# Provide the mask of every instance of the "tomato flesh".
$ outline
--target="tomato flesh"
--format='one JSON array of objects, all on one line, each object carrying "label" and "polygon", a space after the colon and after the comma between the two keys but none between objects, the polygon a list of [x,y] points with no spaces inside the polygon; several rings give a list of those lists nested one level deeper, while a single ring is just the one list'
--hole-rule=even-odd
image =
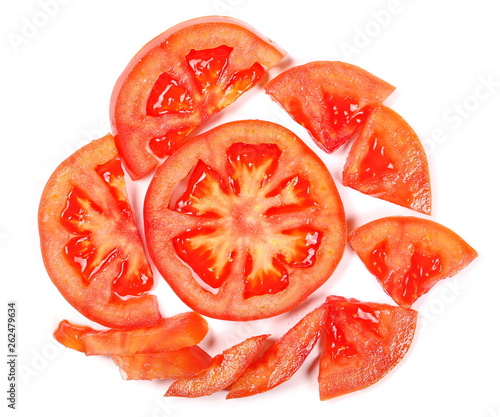
[{"label": "tomato flesh", "polygon": [[431,220],[412,217],[406,217],[397,216],[379,219],[362,226],[350,232],[348,238],[350,244],[371,273],[376,276],[386,292],[402,307],[409,307],[419,298],[426,293],[439,281],[456,274],[478,256],[477,252],[453,231]]},{"label": "tomato flesh", "polygon": [[117,81],[111,100],[111,116],[113,131],[120,154],[132,178],[140,178],[155,168],[159,161],[175,152],[193,131],[216,113],[231,104],[242,94],[257,84],[269,69],[276,65],[286,53],[243,22],[227,17],[207,17],[189,21],[173,27],[152,40],[137,53]]},{"label": "tomato flesh", "polygon": [[48,274],[63,296],[79,311],[91,320],[108,327],[120,328],[153,325],[161,319],[155,296],[146,294],[153,287],[153,275],[147,260],[127,196],[124,175],[112,135],[108,135],[92,142],[74,153],[55,170],[48,182],[41,197],[39,213],[39,230],[43,258]]},{"label": "tomato flesh", "polygon": [[[182,299],[195,310],[213,317],[237,320],[269,314],[291,304],[287,294],[294,293],[295,301],[308,293],[314,280],[324,281],[342,254],[344,219],[342,206],[330,175],[316,156],[290,131],[269,122],[243,121],[223,125],[193,139],[168,160],[152,181],[146,197],[145,214],[146,232],[152,255],[162,274]],[[183,167],[179,172],[168,168],[170,164]],[[273,298],[284,300],[272,308]],[[322,271],[310,281],[315,269]],[[172,245],[159,244],[170,240]],[[301,275],[307,275],[307,279],[299,279]],[[266,308],[255,307],[264,303]]]},{"label": "tomato flesh", "polygon": [[325,342],[320,359],[319,383],[321,400],[326,400],[366,388],[379,380],[397,365],[406,354],[411,344],[416,327],[417,311],[376,303],[366,303],[353,299],[347,299],[336,296],[330,296],[327,301],[329,309],[328,317],[325,326]]},{"label": "tomato flesh", "polygon": [[359,135],[353,143],[345,165],[342,177],[342,183],[365,194],[369,195],[427,214],[431,214],[431,190],[429,170],[427,160],[423,146],[414,131],[400,115],[385,106],[379,105],[372,109]]},{"label": "tomato flesh", "polygon": [[269,82],[266,86],[266,92],[284,108],[296,121],[307,129],[318,146],[327,153],[332,153],[357,133],[364,124],[372,106],[379,104],[383,101],[394,91],[394,87],[379,78],[356,66],[342,62],[332,61],[318,61],[291,68],[285,71]]}]

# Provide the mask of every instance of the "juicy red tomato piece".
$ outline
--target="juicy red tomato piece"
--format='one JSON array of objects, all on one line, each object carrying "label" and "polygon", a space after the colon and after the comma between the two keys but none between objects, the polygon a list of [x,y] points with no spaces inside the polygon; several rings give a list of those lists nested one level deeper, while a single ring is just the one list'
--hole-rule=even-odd
[{"label": "juicy red tomato piece", "polygon": [[130,380],[178,379],[192,377],[198,374],[212,364],[212,360],[211,356],[198,346],[194,345],[177,350],[162,352],[142,353],[138,353],[131,355],[116,355],[112,357],[114,362],[119,368],[123,379]]},{"label": "juicy red tomato piece", "polygon": [[327,400],[335,397],[366,388],[381,379],[400,362],[410,347],[416,327],[417,311],[376,303],[366,303],[353,299],[346,299],[342,297],[330,296],[327,301],[329,308],[328,318],[325,327],[325,342],[320,359],[319,384],[321,400]]},{"label": "juicy red tomato piece", "polygon": [[277,76],[265,86],[266,92],[286,110],[296,121],[307,129],[318,146],[327,153],[331,153],[340,147],[356,133],[364,123],[371,107],[383,102],[394,90],[393,86],[357,66],[337,61],[318,61],[291,68]]},{"label": "juicy red tomato piece", "polygon": [[55,338],[65,346],[83,352],[87,355],[129,355],[137,353],[152,353],[176,350],[195,345],[204,338],[208,330],[208,324],[202,316],[193,312],[179,314],[175,316],[162,319],[156,326],[120,330],[116,329],[104,330],[95,330],[89,327],[75,325],[63,320],[54,333]]},{"label": "juicy red tomato piece", "polygon": [[322,305],[308,314],[284,335],[265,350],[263,354],[253,361],[241,376],[231,385],[227,399],[249,396],[268,391],[290,379],[305,361],[322,333],[328,310],[327,305]]},{"label": "juicy red tomato piece", "polygon": [[366,224],[350,232],[348,236],[349,243],[372,274],[376,276],[386,292],[402,307],[409,307],[421,296],[426,293],[439,281],[454,275],[464,268],[477,257],[477,252],[453,231],[431,220],[412,217],[401,217],[397,216],[379,219]]},{"label": "juicy red tomato piece", "polygon": [[317,156],[293,133],[273,123],[260,121],[242,121],[222,125],[193,139],[165,162],[153,178],[145,199],[145,229],[151,256],[161,273],[181,299],[197,312],[212,317],[230,320],[247,320],[273,316],[288,310],[305,299],[331,276],[343,253],[345,226],[343,207],[331,175]]},{"label": "juicy red tomato piece", "polygon": [[111,100],[111,119],[116,142],[124,163],[133,179],[144,176],[158,165],[158,161],[175,152],[191,133],[213,115],[233,102],[242,94],[257,84],[269,69],[275,66],[284,56],[285,52],[272,42],[241,21],[227,17],[206,17],[188,21],[175,26],[152,40],[139,51],[130,62],[116,83]]},{"label": "juicy red tomato piece", "polygon": [[153,287],[153,278],[132,213],[127,197],[124,175],[112,136],[108,135],[85,146],[66,159],[52,174],[42,194],[39,211],[39,229],[43,260],[50,278],[69,303],[88,318],[107,327],[126,328],[154,325],[161,319],[156,297],[146,294]]},{"label": "juicy red tomato piece", "polygon": [[180,379],[171,384],[165,396],[196,397],[206,396],[222,390],[231,385],[245,370],[260,350],[268,335],[262,335],[249,338],[236,345],[229,348],[220,354],[214,357],[211,365],[194,377]]},{"label": "juicy red tomato piece", "polygon": [[427,160],[423,146],[414,131],[402,117],[392,110],[384,106],[376,106],[371,112],[361,132],[354,142],[350,151],[344,168],[342,180],[343,184],[366,194],[427,214],[431,214],[431,195],[430,178]]}]

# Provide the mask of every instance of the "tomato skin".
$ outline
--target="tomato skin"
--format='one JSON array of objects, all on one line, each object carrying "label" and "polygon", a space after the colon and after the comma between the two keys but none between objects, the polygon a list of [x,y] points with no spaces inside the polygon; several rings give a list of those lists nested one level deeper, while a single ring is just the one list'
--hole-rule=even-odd
[{"label": "tomato skin", "polygon": [[192,398],[210,395],[227,387],[233,383],[245,370],[259,351],[269,335],[262,335],[249,338],[238,344],[227,349],[219,355],[215,356],[211,365],[197,375],[191,378],[185,378],[175,381],[169,388],[164,396],[176,396]]},{"label": "tomato skin", "polygon": [[478,256],[477,252],[457,234],[448,228],[432,220],[408,216],[391,216],[372,221],[351,231],[348,236],[349,243],[371,273],[376,276],[386,292],[402,307],[409,307],[420,297],[426,293],[440,280],[453,276],[464,268]]},{"label": "tomato skin", "polygon": [[338,61],[314,61],[306,64],[290,68],[277,76],[265,86],[266,92],[288,112],[296,121],[307,129],[317,145],[325,152],[332,153],[352,137],[362,125],[371,107],[385,100],[395,90],[393,86],[361,68],[354,65]]},{"label": "tomato skin", "polygon": [[198,344],[205,336],[208,330],[208,324],[202,316],[194,312],[189,312],[162,319],[156,326],[128,329],[95,330],[87,326],[80,326],[72,324],[64,320],[59,325],[54,334],[55,338],[65,346],[83,352],[87,355],[130,355],[138,353],[154,353],[177,350]]},{"label": "tomato skin", "polygon": [[[192,309],[207,316],[220,319],[244,321],[274,316],[290,309],[303,301],[332,275],[344,252],[346,227],[343,206],[333,179],[320,159],[292,132],[274,123],[251,120],[229,123],[219,126],[192,139],[166,161],[157,171],[146,194],[144,212],[146,239],[153,262],[178,296]],[[176,252],[174,241],[180,234],[186,242],[186,230],[203,232],[201,242],[208,247],[214,266],[225,278],[218,291],[212,291],[198,282],[184,256],[198,246],[191,240],[184,253]],[[193,204],[188,205],[182,192],[182,208],[178,208],[174,195],[179,186],[200,162],[222,175],[231,186],[221,189],[218,175],[205,175],[203,180],[210,181],[210,187],[199,185],[212,191],[201,200],[193,190]],[[258,161],[264,144],[269,145],[266,149],[280,148],[278,164],[272,163],[274,157],[264,158],[262,164],[244,162],[252,153],[247,149],[254,148],[253,158]],[[232,165],[234,145],[242,143],[246,146],[237,146],[248,156],[238,159],[238,165]],[[245,283],[258,282],[258,276],[274,282],[268,287],[255,288]],[[283,285],[284,269],[288,274],[289,280],[284,289],[277,287]],[[227,259],[231,259],[230,272],[226,272]],[[236,175],[228,168],[228,164],[237,170]],[[207,230],[217,230],[211,235],[206,234]],[[305,258],[310,251],[314,251],[310,258]],[[248,263],[249,252],[254,260]],[[254,289],[259,295],[248,294]],[[309,244],[307,240],[318,242]],[[304,180],[291,180],[296,177]]]},{"label": "tomato skin", "polygon": [[[149,42],[134,56],[117,81],[112,94],[110,107],[112,128],[120,154],[131,177],[136,180],[151,171],[159,164],[158,160],[172,154],[189,134],[214,114],[230,104],[244,92],[255,85],[268,69],[276,65],[287,54],[274,43],[255,31],[252,27],[234,18],[215,16],[210,16],[187,21],[172,27]],[[173,104],[163,99],[165,94],[172,94]],[[149,94],[154,89],[153,97]]]},{"label": "tomato skin", "polygon": [[342,184],[361,192],[425,214],[431,215],[431,190],[430,177],[427,159],[424,148],[415,132],[403,118],[393,110],[380,104],[372,109],[364,126],[359,135],[353,143],[348,155],[342,175]]},{"label": "tomato skin", "polygon": [[366,303],[353,299],[336,296],[330,296],[327,300],[329,307],[329,315],[325,328],[325,343],[320,358],[320,367],[318,379],[320,392],[320,399],[323,401],[366,388],[380,380],[400,362],[410,347],[415,332],[417,317],[417,311],[376,303]]},{"label": "tomato skin", "polygon": [[[90,143],[74,153],[59,165],[48,180],[41,197],[38,216],[41,250],[44,263],[49,276],[54,284],[69,303],[87,318],[106,327],[117,328],[130,328],[155,325],[161,318],[156,297],[145,292],[141,284],[137,287],[136,274],[140,272],[141,280],[144,272],[148,278],[147,288],[151,287],[153,277],[128,203],[123,177],[116,176],[118,156],[112,135],[108,135]],[[73,261],[84,258],[83,263],[96,259],[97,265],[89,275]],[[136,296],[122,298],[117,291]],[[80,194],[75,197],[74,190],[86,190]],[[85,260],[85,253],[90,257]]]},{"label": "tomato skin", "polygon": [[303,363],[313,348],[322,333],[328,311],[326,304],[310,312],[284,335],[265,350],[261,356],[252,362],[242,375],[231,385],[227,399],[245,397],[268,391],[291,378]]},{"label": "tomato skin", "polygon": [[143,353],[138,353],[131,355],[116,355],[112,357],[113,361],[119,368],[123,379],[128,380],[176,379],[193,377],[212,364],[212,357],[197,345],[193,345],[177,350],[161,352]]}]

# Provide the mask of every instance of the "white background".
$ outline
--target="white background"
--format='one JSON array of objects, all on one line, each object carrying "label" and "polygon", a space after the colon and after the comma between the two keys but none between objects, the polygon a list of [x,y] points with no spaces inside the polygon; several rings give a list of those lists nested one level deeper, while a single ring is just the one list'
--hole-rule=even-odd
[{"label": "white background", "polygon": [[[194,1],[3,0],[0,9],[1,54],[0,79],[0,197],[0,254],[1,288],[0,327],[3,331],[0,355],[7,350],[7,301],[16,301],[18,308],[17,410],[8,415],[31,416],[163,416],[249,416],[278,414],[393,417],[408,416],[500,417],[500,343],[498,306],[500,298],[499,253],[499,187],[500,33],[498,1],[409,0],[343,1],[200,0]],[[42,188],[53,169],[77,148],[109,131],[108,106],[113,84],[131,57],[151,38],[185,19],[220,13],[242,19],[289,51],[289,56],[271,76],[291,66],[314,60],[343,60],[360,66],[398,87],[387,103],[413,126],[428,150],[433,190],[433,219],[456,231],[479,252],[479,258],[455,277],[441,283],[413,306],[421,313],[419,329],[408,355],[386,378],[366,390],[326,402],[318,401],[316,350],[292,379],[271,392],[247,399],[226,401],[224,392],[202,399],[162,398],[170,382],[123,382],[116,367],[106,357],[91,357],[60,347],[51,336],[60,319],[90,324],[67,304],[50,282],[40,258],[37,225],[37,209]],[[213,355],[251,335],[271,332],[277,338],[330,293],[393,304],[349,248],[335,274],[305,305],[281,317],[250,323],[226,323],[210,320],[210,333],[202,345]],[[382,216],[415,213],[342,187],[339,180],[348,146],[331,156],[321,154],[338,184],[351,228]],[[279,122],[292,130],[314,147],[306,132],[279,109],[258,86],[218,117],[216,123],[245,118],[257,118]],[[155,289],[165,316],[187,310],[159,276]],[[139,213],[148,179],[128,185],[133,205]],[[4,363],[0,376],[2,416],[7,408],[7,369]]]}]

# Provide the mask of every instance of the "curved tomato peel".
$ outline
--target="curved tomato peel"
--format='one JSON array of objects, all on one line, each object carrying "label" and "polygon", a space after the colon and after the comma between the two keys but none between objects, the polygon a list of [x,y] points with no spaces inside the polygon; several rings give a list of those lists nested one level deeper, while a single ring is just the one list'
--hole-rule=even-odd
[{"label": "curved tomato peel", "polygon": [[323,331],[328,311],[326,303],[308,314],[280,338],[265,350],[263,354],[253,361],[244,372],[230,387],[226,399],[245,397],[268,391],[290,379],[302,365],[312,350]]},{"label": "curved tomato peel", "polygon": [[249,338],[242,342],[227,349],[219,355],[215,356],[211,365],[194,377],[180,379],[171,384],[165,396],[176,396],[193,398],[210,395],[224,389],[232,384],[245,370],[260,350],[265,341],[269,335],[262,335]]}]

